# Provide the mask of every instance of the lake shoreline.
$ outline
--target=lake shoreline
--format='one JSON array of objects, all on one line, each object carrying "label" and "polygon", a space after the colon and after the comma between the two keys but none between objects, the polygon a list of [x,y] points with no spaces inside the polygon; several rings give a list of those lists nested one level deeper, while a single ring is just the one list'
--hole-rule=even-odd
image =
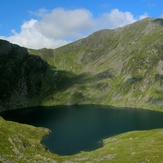
[{"label": "lake shoreline", "polygon": [[[78,153],[81,151],[89,151],[94,150],[99,148],[99,143],[104,139],[113,135],[117,135],[125,132],[137,130],[145,130],[159,128],[163,128],[163,114],[160,112],[151,110],[134,108],[116,108],[112,106],[102,105],[74,105],[70,106],[61,105],[57,106],[53,106],[45,107],[45,106],[25,108],[23,109],[6,111],[2,115],[3,119],[15,121],[21,123],[32,125],[38,127],[42,127],[50,129],[51,131],[41,139],[41,144],[45,145],[48,150],[55,154],[62,155],[70,155]],[[157,121],[154,120],[157,118]]]}]

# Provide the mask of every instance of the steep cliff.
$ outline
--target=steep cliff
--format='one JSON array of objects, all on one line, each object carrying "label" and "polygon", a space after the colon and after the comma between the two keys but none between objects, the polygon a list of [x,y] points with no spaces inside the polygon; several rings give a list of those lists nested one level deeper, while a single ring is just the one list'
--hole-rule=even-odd
[{"label": "steep cliff", "polygon": [[[163,19],[152,19],[148,18],[127,26],[113,30],[104,30],[96,32],[88,37],[57,49],[44,49],[36,50],[24,48],[0,39],[0,111],[38,105],[49,105],[64,104],[68,105],[75,104],[107,104],[117,106],[154,109],[162,111],[163,99]],[[0,117],[0,162],[71,162],[158,162],[162,162],[163,156],[162,140],[163,130],[161,129],[145,131],[134,131],[126,133],[103,140],[103,147],[94,151],[88,152],[84,152],[71,156],[60,156],[50,153],[40,142],[41,138],[50,132],[44,128],[38,128],[13,122],[6,121]]]},{"label": "steep cliff", "polygon": [[86,38],[77,41],[57,49],[42,49],[36,50],[23,48],[9,43],[5,41],[0,40],[0,70],[1,74],[0,85],[0,110],[36,105],[49,105],[64,104],[68,105],[75,104],[107,104],[116,106],[131,107],[138,107],[156,109],[161,109],[163,104],[163,23],[163,19],[154,19],[148,18],[127,26],[113,30],[102,30],[94,33]]},{"label": "steep cliff", "polygon": [[56,72],[54,66],[53,68],[48,65],[46,61],[42,60],[39,56],[31,55],[26,48],[15,45],[3,40],[0,40],[0,72],[1,76],[0,81],[0,112],[8,109],[12,109],[24,107],[28,106],[41,105],[41,101],[47,96],[52,93],[57,89],[55,88],[56,84],[59,85],[58,81],[64,79],[64,80],[68,78],[68,74],[63,71],[58,72],[59,77],[55,77]]},{"label": "steep cliff", "polygon": [[[73,85],[61,93],[59,92],[51,96],[54,100],[48,98],[45,100],[45,104],[55,104],[68,103],[72,104],[81,103],[110,104],[115,106],[138,107],[156,109],[161,109],[163,104],[163,76],[163,32],[163,19],[154,19],[148,18],[127,26],[113,30],[103,30],[94,33],[88,37],[54,50],[52,59],[46,59],[50,65],[55,65],[60,70],[66,70],[77,75],[72,79]],[[45,52],[42,51],[38,54],[42,57],[45,57]],[[59,98],[59,100],[55,100]]]}]

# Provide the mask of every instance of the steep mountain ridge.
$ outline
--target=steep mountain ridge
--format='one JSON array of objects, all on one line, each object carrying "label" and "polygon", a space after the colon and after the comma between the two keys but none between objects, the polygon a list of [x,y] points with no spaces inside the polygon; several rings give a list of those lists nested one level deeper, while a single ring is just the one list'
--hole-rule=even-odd
[{"label": "steep mountain ridge", "polygon": [[[31,55],[26,48],[13,44],[3,40],[0,40],[0,72],[1,76],[0,83],[0,111],[30,106],[41,105],[41,101],[50,93],[55,90],[55,84],[58,83],[54,78],[55,71],[55,67],[50,67],[47,63],[46,61],[42,60],[39,56]],[[69,73],[63,72],[65,71],[61,71],[57,73],[60,75],[55,79],[59,80],[66,79]]]},{"label": "steep mountain ridge", "polygon": [[[77,41],[56,49],[42,49],[36,50],[23,48],[27,51],[22,53],[27,55],[16,54],[7,48],[7,46],[16,46],[11,44],[6,46],[7,51],[3,50],[2,40],[0,43],[0,52],[2,56],[0,62],[0,70],[6,74],[11,74],[7,72],[8,68],[4,67],[9,62],[9,67],[13,65],[20,65],[20,71],[11,68],[17,80],[15,78],[15,83],[22,83],[23,80],[28,80],[26,86],[16,87],[11,82],[1,90],[9,89],[10,94],[18,99],[19,103],[22,101],[27,101],[26,103],[22,103],[19,105],[9,96],[5,96],[5,99],[1,99],[0,103],[1,109],[13,108],[37,105],[51,105],[64,104],[68,105],[75,104],[106,104],[125,107],[137,107],[161,110],[163,103],[163,39],[163,19],[155,19],[147,18],[142,20],[118,29],[112,30],[105,29],[94,33],[86,38]],[[12,93],[18,89],[24,89],[27,87],[32,89],[25,96],[20,93]],[[10,58],[13,54],[23,58],[25,62],[22,62],[19,58],[20,62],[12,59],[11,63],[4,58]],[[0,81],[6,83],[11,80],[4,75]],[[27,68],[30,63],[30,57],[32,58],[34,67]],[[21,67],[26,67],[30,73],[29,74]],[[23,79],[22,76],[27,76]],[[10,106],[8,103],[10,100]],[[37,71],[37,66],[39,70]],[[33,91],[37,93],[32,93]]]},{"label": "steep mountain ridge", "polygon": [[[148,18],[127,26],[113,30],[103,30],[96,32],[88,37],[57,49],[42,49],[36,50],[24,48],[0,39],[0,111],[30,106],[64,104],[68,105],[75,104],[105,104],[109,105],[141,108],[154,109],[162,111],[163,97],[163,19],[154,19]],[[162,162],[163,158],[162,137],[163,133],[162,129],[143,131],[134,131],[125,133],[112,137],[103,140],[103,147],[94,151],[86,152],[81,152],[78,154],[70,156],[60,156],[51,153],[39,142],[43,137],[50,132],[47,128],[37,128],[32,126],[6,121],[0,117],[0,142],[1,146],[0,151],[0,162],[63,162],[127,162]]]},{"label": "steep mountain ridge", "polygon": [[[154,19],[148,18],[126,26],[113,30],[102,30],[94,33],[86,38],[80,40],[60,48],[53,50],[53,59],[48,63],[55,66],[59,69],[70,71],[79,75],[80,81],[74,79],[74,86],[70,88],[61,94],[59,94],[61,103],[66,103],[66,100],[70,99],[72,103],[84,103],[107,104],[117,105],[119,106],[151,108],[159,108],[162,104],[162,85],[161,87],[163,70],[162,71],[163,63],[163,43],[162,39],[163,33],[163,19]],[[80,97],[75,101],[69,96],[78,94]],[[60,104],[60,101],[50,101],[49,99],[48,103],[55,104]],[[57,95],[53,96],[54,100],[57,96]],[[65,100],[66,95],[67,99]]]}]

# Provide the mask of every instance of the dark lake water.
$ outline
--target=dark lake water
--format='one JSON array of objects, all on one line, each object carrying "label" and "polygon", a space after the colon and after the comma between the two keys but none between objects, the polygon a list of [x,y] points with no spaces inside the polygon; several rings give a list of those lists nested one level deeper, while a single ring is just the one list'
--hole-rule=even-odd
[{"label": "dark lake water", "polygon": [[110,136],[111,136],[129,131],[138,130],[143,130],[159,128],[163,128],[163,113],[154,111],[137,109],[133,109],[113,108],[108,106],[86,105],[82,105],[80,106],[65,106],[43,107],[34,107],[15,110],[3,112],[1,115],[4,119],[9,120],[16,121],[22,123],[30,124],[36,126],[40,126],[49,128],[52,132],[42,140],[42,144],[44,144],[51,152],[56,153],[60,155],[69,155],[77,153],[81,151],[88,151],[96,149],[100,147],[99,141]]}]

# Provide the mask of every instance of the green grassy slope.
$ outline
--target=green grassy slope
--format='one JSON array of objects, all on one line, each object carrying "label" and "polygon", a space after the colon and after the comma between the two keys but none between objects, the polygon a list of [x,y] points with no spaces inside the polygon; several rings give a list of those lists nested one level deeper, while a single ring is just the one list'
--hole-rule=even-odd
[{"label": "green grassy slope", "polygon": [[14,108],[38,105],[51,105],[62,104],[66,105],[79,104],[106,104],[124,107],[132,107],[154,109],[162,111],[163,99],[163,40],[163,19],[154,19],[148,18],[124,27],[113,30],[102,30],[94,33],[88,37],[56,49],[43,49],[37,50],[22,48],[16,45],[5,42],[1,40],[0,45],[0,70],[1,74],[0,85],[0,111]]},{"label": "green grassy slope", "polygon": [[163,129],[152,130],[146,131],[135,131],[122,134],[103,140],[103,147],[93,151],[89,152],[82,152],[78,154],[70,156],[59,156],[55,154],[50,153],[44,146],[40,144],[40,140],[47,134],[49,133],[49,130],[44,128],[37,128],[32,126],[6,121],[0,117],[0,162],[5,163],[39,163],[67,163],[65,162],[74,163],[84,163],[88,162],[90,163],[101,162],[130,163],[142,162],[159,163],[163,163]]},{"label": "green grassy slope", "polygon": [[115,106],[147,108],[161,110],[163,103],[163,95],[162,93],[163,89],[162,85],[163,65],[163,19],[152,19],[148,18],[127,26],[113,30],[104,30],[96,32],[88,37],[54,50],[46,49],[39,50],[39,54],[37,50],[30,50],[31,54],[39,55],[42,59],[47,61],[51,66],[55,66],[58,71],[65,71],[71,72],[73,76],[70,81],[62,92],[59,91],[53,94],[53,93],[42,101],[42,105],[69,104],[93,103],[96,104],[110,104]]},{"label": "green grassy slope", "polygon": [[[0,82],[0,111],[16,108],[38,105],[49,105],[64,104],[68,105],[77,104],[104,104],[116,106],[153,109],[162,111],[163,101],[163,19],[152,19],[148,18],[127,26],[113,30],[104,30],[96,32],[88,37],[57,49],[45,49],[35,50],[23,48],[0,40],[0,71],[1,75]],[[0,162],[31,162],[52,162],[57,163],[100,162],[127,162],[154,162],[163,163],[163,130],[161,129],[146,131],[138,131],[130,132],[119,135],[103,140],[103,147],[94,151],[88,152],[84,152],[71,156],[59,156],[51,153],[43,146],[40,143],[41,138],[50,132],[48,129],[34,127],[6,121],[0,118]]]}]

